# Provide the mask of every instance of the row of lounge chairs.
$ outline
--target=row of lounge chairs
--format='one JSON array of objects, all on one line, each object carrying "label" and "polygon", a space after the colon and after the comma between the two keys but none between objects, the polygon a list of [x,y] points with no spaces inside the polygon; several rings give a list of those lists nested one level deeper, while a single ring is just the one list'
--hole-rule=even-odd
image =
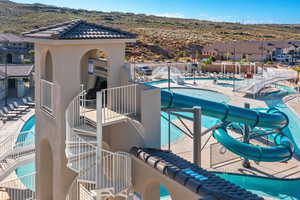
[{"label": "row of lounge chairs", "polygon": [[[225,73],[218,72],[220,73],[215,72],[211,73],[212,72],[197,72],[194,74],[197,76],[201,76],[213,78],[232,78],[237,77],[241,76],[239,77],[244,77],[244,73],[239,74],[229,73],[230,72],[223,74]],[[193,77],[194,75],[193,73],[192,73],[187,72],[183,73],[184,77]]]},{"label": "row of lounge chairs", "polygon": [[31,97],[26,97],[28,98],[22,98],[22,104],[17,104],[19,103],[15,101],[12,103],[8,104],[8,106],[5,106],[0,109],[0,119],[3,120],[9,120],[14,119],[26,112],[31,108],[35,106],[35,104]]}]

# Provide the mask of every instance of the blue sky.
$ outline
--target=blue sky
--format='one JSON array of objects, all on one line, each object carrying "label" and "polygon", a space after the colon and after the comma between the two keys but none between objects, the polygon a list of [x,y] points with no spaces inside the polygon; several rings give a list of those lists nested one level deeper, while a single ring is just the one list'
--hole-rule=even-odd
[{"label": "blue sky", "polygon": [[24,3],[40,3],[73,8],[81,8],[90,10],[109,11],[117,11],[139,13],[152,14],[162,16],[188,18],[216,21],[221,21],[247,23],[270,23],[293,24],[300,24],[300,0],[150,0],[81,0],[14,0],[12,1]]}]

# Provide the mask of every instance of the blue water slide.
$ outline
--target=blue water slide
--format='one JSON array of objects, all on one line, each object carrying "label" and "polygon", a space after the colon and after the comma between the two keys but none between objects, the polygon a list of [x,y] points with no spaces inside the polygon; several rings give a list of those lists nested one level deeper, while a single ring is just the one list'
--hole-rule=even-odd
[{"label": "blue water slide", "polygon": [[[289,121],[287,116],[283,113],[275,109],[271,109],[267,112],[261,112],[249,109],[219,103],[177,93],[166,89],[161,89],[161,106],[164,108],[191,108],[195,106],[200,106],[202,110],[202,114],[222,120],[224,122],[235,122],[244,124],[248,126],[275,129],[283,129],[288,125]],[[247,144],[233,138],[228,134],[225,125],[213,131],[213,136],[226,148],[236,154],[251,160],[268,162],[285,161],[291,159],[295,148],[289,138],[279,133],[274,139],[276,146],[270,147],[255,146],[250,144]]]}]

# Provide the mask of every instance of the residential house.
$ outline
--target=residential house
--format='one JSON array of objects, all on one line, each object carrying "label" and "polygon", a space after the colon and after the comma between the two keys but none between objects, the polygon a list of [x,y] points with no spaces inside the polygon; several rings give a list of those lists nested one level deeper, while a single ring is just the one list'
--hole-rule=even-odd
[{"label": "residential house", "polygon": [[283,54],[299,54],[300,41],[263,41],[265,40],[260,41],[240,41],[227,43],[219,42],[209,45],[204,47],[202,53],[207,56],[214,56],[218,59],[225,60],[238,60],[245,59],[249,61],[262,61],[273,60],[277,56]]},{"label": "residential house", "polygon": [[34,49],[33,43],[30,42],[26,40],[22,37],[15,35],[11,33],[0,33],[0,64],[8,63],[11,64],[17,64],[32,63],[33,61],[33,55],[30,51]]}]

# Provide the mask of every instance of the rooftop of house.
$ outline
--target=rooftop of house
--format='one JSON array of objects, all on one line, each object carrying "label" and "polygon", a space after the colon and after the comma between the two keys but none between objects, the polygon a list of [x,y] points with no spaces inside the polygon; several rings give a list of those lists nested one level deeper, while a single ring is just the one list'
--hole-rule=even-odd
[{"label": "rooftop of house", "polygon": [[37,29],[29,32],[23,33],[23,36],[33,38],[47,39],[62,40],[67,40],[90,39],[132,39],[137,38],[135,34],[112,28],[97,24],[88,22],[80,19],[66,22],[42,28]]},{"label": "rooftop of house", "polygon": [[6,42],[15,43],[28,42],[25,39],[25,38],[19,36],[11,33],[0,33],[0,42]]},{"label": "rooftop of house", "polygon": [[298,47],[300,47],[300,41],[291,41],[287,40],[283,41],[262,41],[256,40],[258,41],[241,41],[225,43],[221,42],[218,42],[208,46],[204,47],[203,52],[212,51],[222,52],[227,53],[225,52],[232,53],[236,52],[241,53],[246,53],[259,54],[263,52],[271,51],[277,48],[283,48],[281,49],[288,48],[293,46]]},{"label": "rooftop of house", "polygon": [[[7,76],[11,78],[14,77],[26,77],[30,76],[30,75],[33,71],[34,66],[31,64],[9,64],[7,67]],[[4,79],[6,77],[5,74],[5,65],[0,65],[0,79]]]}]

